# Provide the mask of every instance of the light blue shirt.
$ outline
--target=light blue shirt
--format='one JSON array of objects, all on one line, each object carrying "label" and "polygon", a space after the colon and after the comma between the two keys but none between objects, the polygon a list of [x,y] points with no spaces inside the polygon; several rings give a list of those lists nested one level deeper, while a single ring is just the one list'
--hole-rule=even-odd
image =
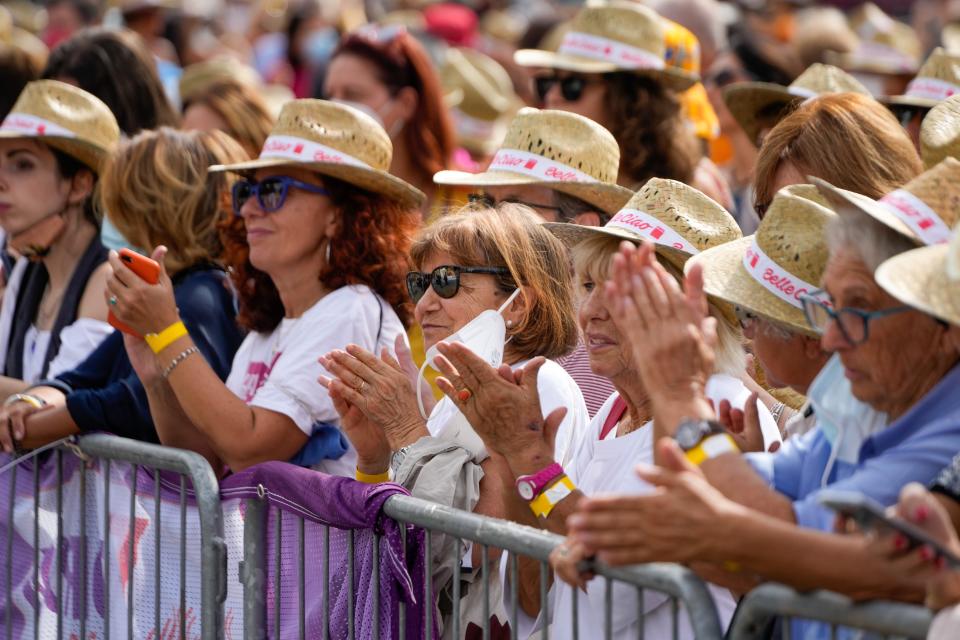
[{"label": "light blue shirt", "polygon": [[[775,489],[792,500],[797,523],[803,527],[832,532],[836,513],[817,502],[822,488],[860,492],[885,506],[897,503],[901,488],[912,481],[928,485],[960,450],[960,364],[946,374],[940,382],[907,412],[884,429],[866,438],[861,447],[857,465],[837,460],[824,487],[820,484],[831,453],[831,445],[819,429],[787,441],[777,453],[748,454],[748,459],[757,472]],[[793,624],[794,638],[813,638],[830,637],[826,626],[798,621]]]}]

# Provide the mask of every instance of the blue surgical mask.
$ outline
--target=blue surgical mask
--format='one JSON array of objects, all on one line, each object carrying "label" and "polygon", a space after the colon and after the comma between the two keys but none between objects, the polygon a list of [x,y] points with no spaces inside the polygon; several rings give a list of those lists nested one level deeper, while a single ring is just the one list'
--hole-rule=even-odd
[{"label": "blue surgical mask", "polygon": [[325,27],[320,29],[312,31],[305,40],[302,49],[302,55],[309,65],[316,68],[324,66],[330,59],[332,53],[339,41],[339,33],[334,27]]},{"label": "blue surgical mask", "polygon": [[814,380],[808,391],[808,398],[814,409],[818,427],[831,445],[831,456],[821,481],[825,485],[836,460],[854,464],[858,462],[860,449],[864,441],[887,426],[888,418],[886,414],[857,399],[852,393],[850,381],[846,377],[839,355],[834,354]]},{"label": "blue surgical mask", "polygon": [[[101,226],[101,241],[106,248],[119,251],[122,248],[132,247],[129,242],[122,235],[110,221],[108,217],[104,217]],[[136,249],[139,253],[144,253],[141,249]]]}]

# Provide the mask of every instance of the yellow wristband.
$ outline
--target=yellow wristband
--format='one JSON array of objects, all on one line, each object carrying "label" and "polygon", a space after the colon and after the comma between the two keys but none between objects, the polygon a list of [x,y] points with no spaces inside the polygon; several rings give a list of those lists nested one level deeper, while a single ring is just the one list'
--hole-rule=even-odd
[{"label": "yellow wristband", "polygon": [[367,474],[361,471],[357,468],[355,471],[356,480],[368,484],[375,484],[390,481],[389,472],[388,470],[378,474]]},{"label": "yellow wristband", "polygon": [[24,402],[36,409],[40,409],[46,406],[47,402],[36,396],[24,393],[17,393],[7,398],[3,405],[8,406],[18,402]]},{"label": "yellow wristband", "polygon": [[177,321],[166,328],[159,333],[148,333],[145,337],[146,342],[154,353],[158,354],[178,339],[188,334],[186,327],[182,321]]},{"label": "yellow wristband", "polygon": [[731,452],[739,452],[739,449],[735,442],[729,434],[723,433],[710,435],[695,447],[685,452],[687,459],[695,465],[699,466],[708,459],[716,457]]},{"label": "yellow wristband", "polygon": [[542,493],[528,504],[536,517],[547,518],[557,504],[576,490],[576,487],[567,475],[563,475],[546,489]]}]

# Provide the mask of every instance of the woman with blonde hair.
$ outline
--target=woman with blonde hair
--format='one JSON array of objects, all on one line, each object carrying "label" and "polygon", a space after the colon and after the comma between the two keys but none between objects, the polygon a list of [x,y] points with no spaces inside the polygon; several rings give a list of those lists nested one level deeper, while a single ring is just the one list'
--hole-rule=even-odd
[{"label": "woman with blonde hair", "polygon": [[871,97],[854,93],[839,93],[819,96],[806,102],[777,124],[765,137],[759,153],[754,181],[756,209],[761,218],[779,190],[788,185],[807,182],[807,176],[814,176],[825,180],[836,186],[875,198],[879,198],[913,178],[923,170],[921,160],[908,136],[888,109]]},{"label": "woman with blonde hair", "polygon": [[[99,185],[104,205],[117,228],[139,246],[164,245],[170,249],[155,254],[172,278],[177,307],[200,352],[219,377],[225,378],[243,336],[235,321],[235,303],[228,287],[226,271],[216,263],[223,251],[218,228],[226,218],[225,196],[234,180],[225,175],[207,176],[207,167],[214,163],[241,161],[247,157],[241,147],[223,132],[180,132],[166,127],[144,132],[122,144],[105,166]],[[130,360],[124,344],[144,340],[115,331],[75,367],[28,389],[19,400],[0,410],[0,444],[10,448],[16,442],[32,448],[73,433],[104,430],[126,437],[151,442],[160,442],[151,416],[148,394],[134,369],[143,364]],[[98,293],[111,309],[116,309],[113,293],[105,297],[102,288]]]}]

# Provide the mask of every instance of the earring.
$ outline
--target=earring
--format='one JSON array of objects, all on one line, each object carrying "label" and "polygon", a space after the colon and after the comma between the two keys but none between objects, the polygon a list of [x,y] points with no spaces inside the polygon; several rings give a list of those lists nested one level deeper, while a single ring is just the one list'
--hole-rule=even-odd
[{"label": "earring", "polygon": [[325,261],[326,265],[330,265],[331,259],[331,245],[332,243],[328,240],[326,244],[325,255]]},{"label": "earring", "polygon": [[511,320],[507,320],[505,324],[508,329],[513,327],[513,321]]}]

